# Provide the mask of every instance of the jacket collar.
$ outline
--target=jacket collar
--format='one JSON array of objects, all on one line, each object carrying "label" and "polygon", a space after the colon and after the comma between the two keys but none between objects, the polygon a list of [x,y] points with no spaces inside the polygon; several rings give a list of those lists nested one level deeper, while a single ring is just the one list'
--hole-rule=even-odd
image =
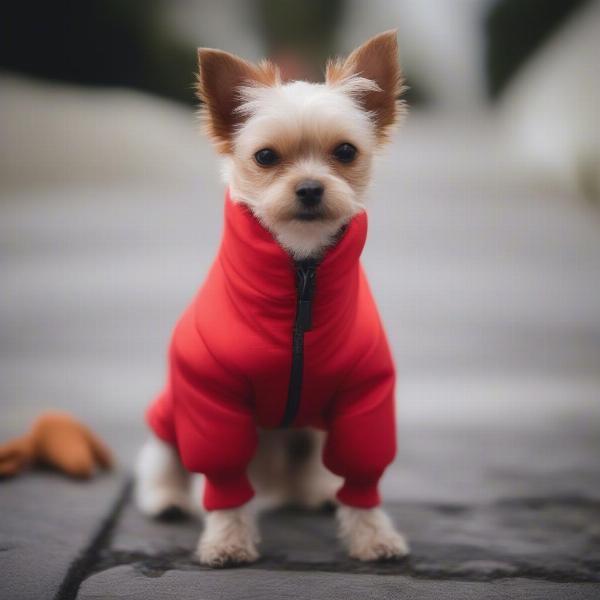
[{"label": "jacket collar", "polygon": [[[240,294],[249,300],[279,303],[293,300],[296,294],[295,265],[293,259],[278,243],[271,232],[261,224],[246,205],[232,200],[228,189],[226,194],[224,231],[219,256],[232,292]],[[367,231],[367,214],[363,211],[352,218],[336,244],[328,249],[318,264],[315,304],[322,303],[343,292],[351,281],[355,281],[359,266],[359,259],[365,244]]]}]

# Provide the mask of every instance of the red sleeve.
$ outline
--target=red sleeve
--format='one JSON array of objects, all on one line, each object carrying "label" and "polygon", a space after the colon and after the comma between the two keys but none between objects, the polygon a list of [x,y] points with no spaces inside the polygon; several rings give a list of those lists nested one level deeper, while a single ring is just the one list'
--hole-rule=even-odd
[{"label": "red sleeve", "polygon": [[177,441],[180,457],[185,467],[190,471],[204,474],[206,478],[204,505],[207,510],[231,508],[242,505],[255,495],[246,474],[247,467],[255,452],[257,445],[257,431],[253,412],[250,405],[250,388],[246,380],[230,370],[213,356],[207,348],[196,326],[193,307],[185,313],[175,332],[170,353],[170,370]]}]

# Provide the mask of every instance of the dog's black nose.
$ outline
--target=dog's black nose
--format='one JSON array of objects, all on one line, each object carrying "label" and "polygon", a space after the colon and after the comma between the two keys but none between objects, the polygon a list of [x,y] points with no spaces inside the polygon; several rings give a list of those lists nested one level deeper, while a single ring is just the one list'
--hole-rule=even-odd
[{"label": "dog's black nose", "polygon": [[315,180],[306,180],[301,182],[296,186],[295,191],[297,199],[306,207],[315,207],[321,202],[324,190],[324,186],[319,182]]}]

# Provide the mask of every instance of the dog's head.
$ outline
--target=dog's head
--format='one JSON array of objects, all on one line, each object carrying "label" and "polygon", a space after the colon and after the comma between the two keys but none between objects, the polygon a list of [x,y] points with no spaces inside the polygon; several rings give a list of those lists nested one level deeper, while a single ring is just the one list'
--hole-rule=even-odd
[{"label": "dog's head", "polygon": [[277,68],[267,61],[255,65],[228,53],[211,49],[199,49],[198,96],[202,102],[201,113],[208,132],[219,152],[225,156],[225,174],[233,200],[246,203],[257,217],[295,258],[318,256],[333,240],[343,225],[362,208],[362,196],[369,181],[373,155],[387,140],[403,109],[399,99],[402,83],[395,32],[387,32],[376,36],[352,52],[347,59],[330,61],[326,70],[326,82],[321,84],[298,81],[282,83]]}]

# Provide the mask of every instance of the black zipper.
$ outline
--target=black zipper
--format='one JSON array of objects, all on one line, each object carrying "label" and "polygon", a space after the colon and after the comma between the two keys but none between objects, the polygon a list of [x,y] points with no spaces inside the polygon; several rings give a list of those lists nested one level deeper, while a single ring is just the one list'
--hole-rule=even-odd
[{"label": "black zipper", "polygon": [[296,271],[297,306],[292,339],[292,358],[287,401],[280,427],[288,427],[292,423],[299,409],[302,387],[304,359],[304,333],[312,329],[312,304],[316,280],[317,263],[313,258],[295,262]]}]

